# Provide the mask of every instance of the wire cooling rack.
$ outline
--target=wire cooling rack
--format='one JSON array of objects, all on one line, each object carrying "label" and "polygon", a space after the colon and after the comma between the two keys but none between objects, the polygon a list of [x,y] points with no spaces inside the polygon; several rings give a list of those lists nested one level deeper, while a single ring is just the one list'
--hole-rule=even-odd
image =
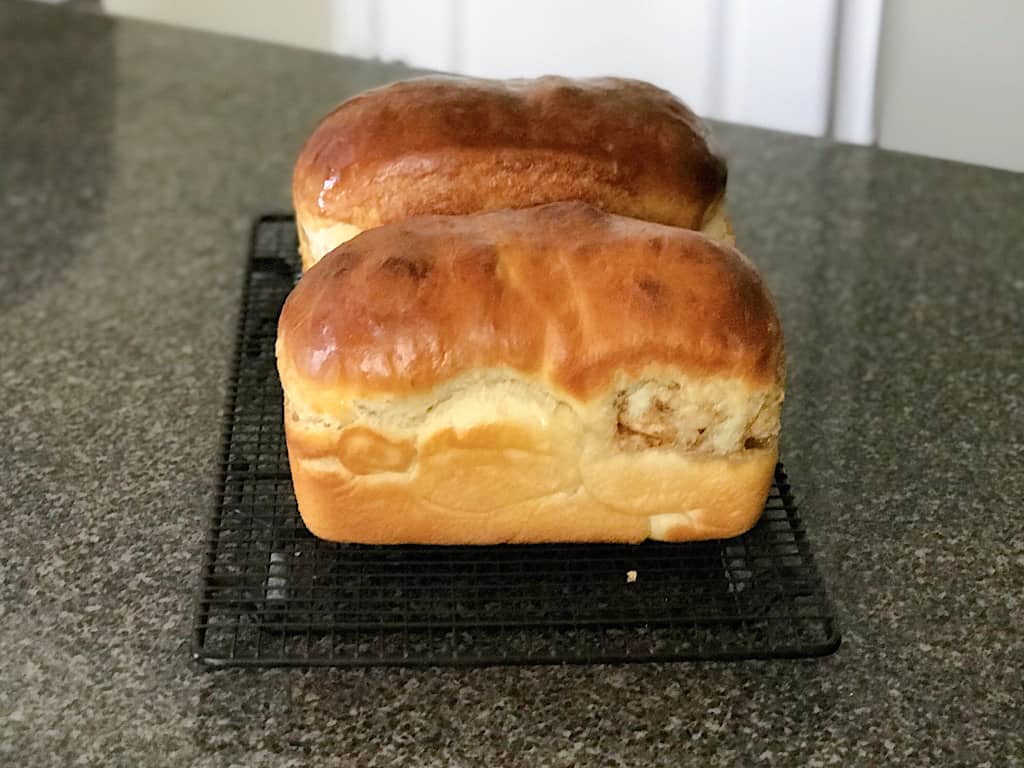
[{"label": "wire cooling rack", "polygon": [[259,218],[254,228],[241,314],[237,353],[225,417],[222,471],[206,538],[193,635],[193,654],[197,661],[216,666],[269,666],[470,665],[660,661],[819,656],[835,651],[841,641],[833,610],[818,573],[781,464],[761,521],[751,532],[731,540],[683,544],[649,542],[637,545],[370,546],[333,544],[316,539],[303,527],[293,494],[283,431],[282,396],[273,356],[278,312],[299,273],[293,218],[285,214]]}]

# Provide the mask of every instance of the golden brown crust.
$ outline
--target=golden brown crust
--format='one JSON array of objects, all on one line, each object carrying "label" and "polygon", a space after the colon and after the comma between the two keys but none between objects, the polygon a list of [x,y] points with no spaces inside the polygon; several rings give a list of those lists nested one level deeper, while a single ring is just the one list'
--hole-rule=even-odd
[{"label": "golden brown crust", "polygon": [[[360,230],[422,214],[459,214],[567,200],[583,200],[610,212],[698,230],[714,205],[725,195],[726,164],[710,145],[704,124],[680,101],[667,92],[644,82],[611,78],[576,80],[557,77],[504,81],[449,77],[424,77],[368,91],[345,102],[322,120],[301,150],[293,174],[293,199],[300,231],[320,229],[341,223]],[[311,262],[319,253],[306,255]]]},{"label": "golden brown crust", "polygon": [[313,533],[329,540],[385,544],[406,542],[484,544],[502,542],[688,540],[737,536],[759,518],[776,463],[783,374],[782,337],[774,307],[754,267],[736,250],[695,232],[610,214],[579,201],[463,216],[426,216],[381,226],[342,245],[304,275],[286,302],[278,327],[278,366],[286,396],[286,434],[296,496],[303,519]]},{"label": "golden brown crust", "polygon": [[636,376],[657,366],[693,377],[739,378],[753,388],[782,385],[782,335],[774,306],[755,268],[736,250],[690,231],[608,214],[582,203],[558,203],[529,209],[450,217],[423,217],[373,229],[344,244],[304,275],[286,302],[278,327],[278,364],[285,390],[311,410],[336,417],[352,398],[422,393],[469,370],[506,369],[521,372],[581,402],[604,393],[618,375]]}]

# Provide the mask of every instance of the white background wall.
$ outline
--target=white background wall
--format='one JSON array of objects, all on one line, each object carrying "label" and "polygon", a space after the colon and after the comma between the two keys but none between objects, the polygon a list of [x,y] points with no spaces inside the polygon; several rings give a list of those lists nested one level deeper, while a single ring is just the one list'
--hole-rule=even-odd
[{"label": "white background wall", "polygon": [[1024,171],[1024,2],[1020,0],[900,0],[886,3],[881,50],[878,106],[879,143],[884,147]]},{"label": "white background wall", "polygon": [[482,76],[505,77],[558,73],[577,76],[616,74],[649,80],[676,93],[703,115],[741,123],[892,148],[1024,171],[1024,0],[604,0],[182,0],[103,0],[104,8],[112,12],[358,56],[404,61],[418,67]]},{"label": "white background wall", "polygon": [[[677,93],[702,115],[805,134],[823,135],[829,120],[833,51],[839,0],[631,0],[400,0],[337,0],[341,22],[337,50],[350,49],[350,38],[377,38],[376,54],[424,67],[486,77],[528,77],[551,73],[582,77],[614,74],[648,80]],[[856,3],[877,3],[881,0],[847,0]],[[360,23],[367,25],[364,33],[354,28]]]}]

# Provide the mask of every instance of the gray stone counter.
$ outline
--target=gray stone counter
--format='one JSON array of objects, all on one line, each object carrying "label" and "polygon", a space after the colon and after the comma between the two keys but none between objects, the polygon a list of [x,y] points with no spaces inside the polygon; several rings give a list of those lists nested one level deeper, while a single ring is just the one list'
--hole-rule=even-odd
[{"label": "gray stone counter", "polygon": [[731,164],[730,205],[740,243],[765,273],[784,317],[790,363],[783,452],[820,565],[841,615],[845,643],[836,655],[818,661],[465,670],[275,671],[201,672],[189,659],[192,595],[218,455],[219,425],[250,221],[258,213],[287,207],[291,159],[316,119],[343,96],[405,74],[398,68],[5,1],[0,15],[0,764],[20,766],[95,765],[283,766],[412,765],[1020,765],[1024,745],[1024,176],[730,126],[715,126]]}]

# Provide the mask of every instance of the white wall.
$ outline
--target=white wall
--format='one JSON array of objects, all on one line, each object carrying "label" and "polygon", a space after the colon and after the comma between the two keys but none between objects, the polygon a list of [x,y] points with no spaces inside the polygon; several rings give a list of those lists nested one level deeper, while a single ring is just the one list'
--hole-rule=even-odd
[{"label": "white wall", "polygon": [[[548,73],[582,77],[614,74],[648,80],[676,93],[702,115],[810,135],[822,135],[828,122],[837,0],[628,0],[357,0],[334,0],[344,6],[343,17],[377,26],[362,36],[350,28],[343,33],[361,38],[375,33],[380,39],[378,53],[419,66],[485,77],[537,76]],[[360,9],[368,4],[372,10],[368,15]],[[846,0],[856,4],[875,0]]]},{"label": "white wall", "polygon": [[355,56],[404,61],[416,67],[485,76],[529,76],[552,72],[578,76],[616,74],[650,80],[678,94],[704,116],[861,143],[879,142],[883,147],[1024,171],[1024,0],[461,0],[102,0],[105,11]]},{"label": "white wall", "polygon": [[647,80],[683,96],[697,112],[707,113],[715,102],[713,91],[715,84],[708,64],[715,52],[715,0],[676,2],[669,0],[634,0],[627,11],[623,3],[588,0],[563,0],[554,3],[543,0],[493,0],[466,3],[461,39],[461,71],[474,76],[508,78],[559,74],[577,77],[616,75]]},{"label": "white wall", "polygon": [[[882,0],[562,0],[206,0],[104,0],[107,11],[370,58],[400,60],[417,67],[490,77],[525,77],[550,73],[574,76],[618,75],[648,80],[676,93],[704,116],[799,133],[825,136],[832,117],[837,18],[851,17],[850,9],[879,5]],[[859,55],[842,57],[843,86],[861,87],[861,99],[845,100],[854,121],[872,126],[875,25],[858,44]],[[866,142],[874,138],[869,129],[843,133],[843,139]]]},{"label": "white wall", "polygon": [[829,119],[836,0],[776,0],[769,2],[754,0],[729,0],[721,4],[724,11],[721,45],[722,64],[721,89],[712,115],[727,120],[811,135],[824,135]]},{"label": "white wall", "polygon": [[1020,0],[890,0],[885,7],[879,67],[879,142],[882,147],[1024,171],[1024,3]]},{"label": "white wall", "polygon": [[487,77],[528,77],[549,73],[576,76],[619,75],[648,80],[676,93],[701,114],[739,122],[821,136],[828,120],[834,22],[838,0],[774,0],[770,5],[754,0],[490,0],[297,0],[288,3],[260,0],[107,0],[103,4],[109,12],[355,55],[405,61],[413,66]]}]

